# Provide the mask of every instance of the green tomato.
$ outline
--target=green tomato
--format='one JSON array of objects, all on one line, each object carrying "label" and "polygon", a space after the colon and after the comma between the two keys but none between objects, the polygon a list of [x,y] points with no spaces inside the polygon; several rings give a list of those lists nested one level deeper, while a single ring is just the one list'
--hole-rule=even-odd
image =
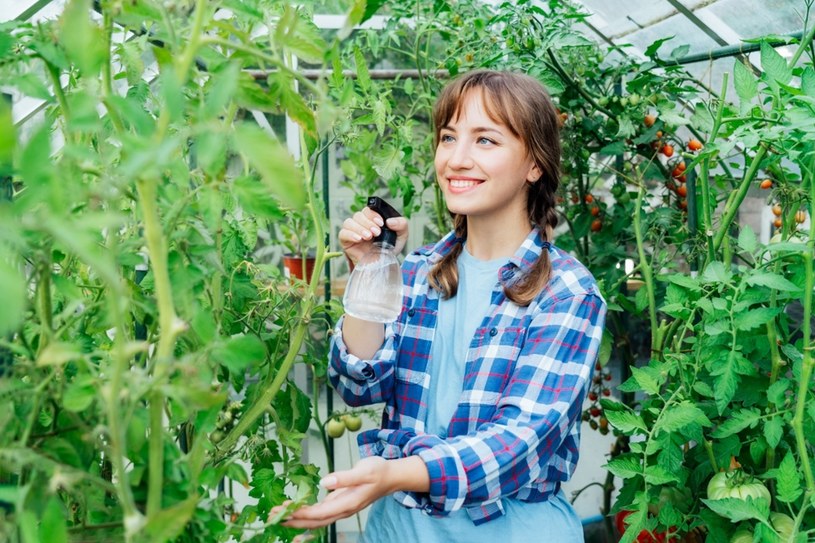
[{"label": "green tomato", "polygon": [[720,472],[714,475],[708,484],[707,491],[708,498],[715,500],[729,498],[736,498],[744,500],[750,498],[754,499],[763,498],[769,502],[771,498],[770,492],[762,482],[740,469],[736,469],[728,472]]},{"label": "green tomato", "polygon": [[753,533],[747,527],[741,526],[743,527],[738,528],[729,541],[729,543],[753,543]]},{"label": "green tomato", "polygon": [[777,512],[770,512],[770,521],[773,527],[783,541],[789,541],[795,532],[795,523],[792,518],[785,514]]},{"label": "green tomato", "polygon": [[360,417],[356,415],[352,414],[347,414],[342,416],[342,420],[349,431],[354,432],[359,431],[362,425],[362,421]]},{"label": "green tomato", "polygon": [[335,418],[331,418],[326,425],[326,429],[329,436],[333,439],[339,438],[344,434],[346,427],[345,423],[341,419]]}]

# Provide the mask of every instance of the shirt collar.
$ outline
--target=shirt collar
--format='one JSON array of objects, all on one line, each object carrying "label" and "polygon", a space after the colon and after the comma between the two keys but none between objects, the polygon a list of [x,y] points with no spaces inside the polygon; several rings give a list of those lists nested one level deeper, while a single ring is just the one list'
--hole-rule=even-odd
[{"label": "shirt collar", "polygon": [[[501,273],[504,280],[509,279],[514,273],[516,268],[521,271],[529,269],[538,258],[544,249],[549,250],[551,244],[543,239],[540,227],[534,226],[528,235],[510,259],[507,265],[503,267]],[[426,246],[419,251],[427,257],[430,265],[432,266],[448,254],[457,243],[462,243],[467,239],[456,236],[455,231],[451,231],[435,244]]]}]

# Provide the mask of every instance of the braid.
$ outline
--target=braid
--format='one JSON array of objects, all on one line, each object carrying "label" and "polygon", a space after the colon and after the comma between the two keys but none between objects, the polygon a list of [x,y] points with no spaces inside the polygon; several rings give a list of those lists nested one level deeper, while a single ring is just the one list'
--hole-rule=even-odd
[{"label": "braid", "polygon": [[457,261],[462,251],[466,237],[466,217],[459,215],[454,216],[455,232],[457,241],[449,253],[442,258],[430,271],[428,277],[428,281],[430,286],[441,293],[443,299],[449,299],[453,297],[457,294],[458,283],[459,279],[458,274]]}]

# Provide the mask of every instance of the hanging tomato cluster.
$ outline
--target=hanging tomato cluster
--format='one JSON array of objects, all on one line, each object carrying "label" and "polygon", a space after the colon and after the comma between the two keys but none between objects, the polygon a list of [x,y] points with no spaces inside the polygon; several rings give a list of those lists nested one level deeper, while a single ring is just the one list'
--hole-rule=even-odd
[{"label": "hanging tomato cluster", "polygon": [[611,387],[610,382],[613,378],[609,370],[597,362],[595,369],[595,373],[587,397],[591,404],[583,411],[582,420],[588,423],[593,430],[597,430],[603,435],[609,434],[609,424],[607,419],[604,415],[602,406],[600,404],[601,397],[609,397],[611,394]]}]

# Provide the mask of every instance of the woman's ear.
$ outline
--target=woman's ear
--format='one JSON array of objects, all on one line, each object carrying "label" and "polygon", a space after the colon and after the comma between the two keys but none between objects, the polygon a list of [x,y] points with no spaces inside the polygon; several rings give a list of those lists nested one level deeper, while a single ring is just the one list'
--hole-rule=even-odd
[{"label": "woman's ear", "polygon": [[526,178],[527,182],[532,184],[538,181],[542,176],[542,171],[537,164],[533,164],[530,168]]}]

